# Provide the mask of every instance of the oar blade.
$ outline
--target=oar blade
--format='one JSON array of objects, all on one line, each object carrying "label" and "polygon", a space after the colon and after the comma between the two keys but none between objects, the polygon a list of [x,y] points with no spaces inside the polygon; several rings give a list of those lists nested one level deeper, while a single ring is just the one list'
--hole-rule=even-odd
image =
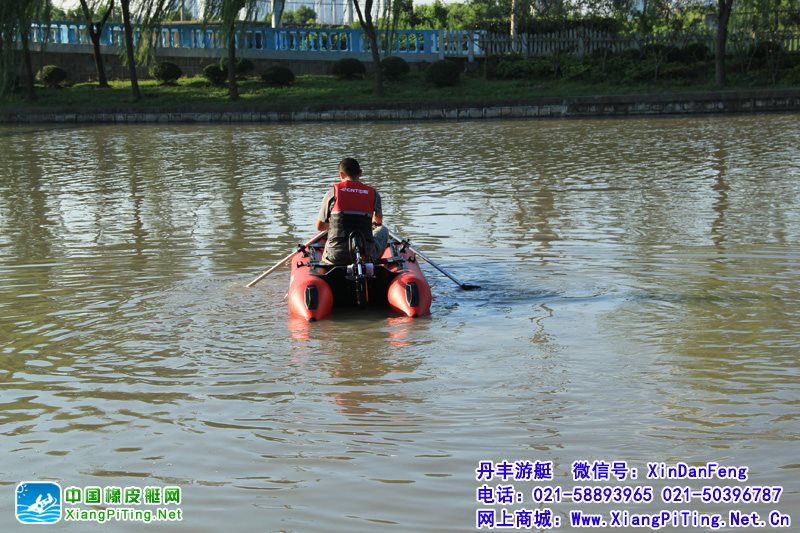
[{"label": "oar blade", "polygon": [[407,246],[413,252],[420,257],[437,270],[458,285],[463,290],[473,290],[480,289],[480,286],[461,282],[459,279],[421,252],[410,245],[408,240],[403,238],[391,229],[387,227],[388,230],[391,237]]}]

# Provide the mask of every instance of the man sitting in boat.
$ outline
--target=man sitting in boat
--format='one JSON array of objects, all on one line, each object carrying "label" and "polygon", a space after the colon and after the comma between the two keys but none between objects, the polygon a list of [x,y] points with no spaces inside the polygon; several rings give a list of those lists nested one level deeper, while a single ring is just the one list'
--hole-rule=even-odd
[{"label": "man sitting in boat", "polygon": [[352,263],[353,259],[350,247],[350,234],[360,234],[364,248],[361,252],[374,261],[380,257],[388,241],[388,229],[382,225],[381,197],[374,188],[359,181],[363,171],[355,158],[344,158],[338,166],[340,180],[323,198],[316,225],[318,231],[328,230],[328,235],[322,259],[324,264],[342,265]]}]

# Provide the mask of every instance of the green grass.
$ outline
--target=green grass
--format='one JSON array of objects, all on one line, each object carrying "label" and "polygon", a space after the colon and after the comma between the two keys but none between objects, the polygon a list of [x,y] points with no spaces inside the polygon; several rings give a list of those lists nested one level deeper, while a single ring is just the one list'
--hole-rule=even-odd
[{"label": "green grass", "polygon": [[[210,110],[232,111],[337,107],[355,107],[411,104],[415,105],[460,104],[501,104],[507,102],[521,102],[543,97],[624,95],[714,91],[711,72],[706,80],[695,82],[682,81],[653,83],[594,83],[570,80],[488,80],[476,77],[464,77],[456,87],[436,88],[425,83],[421,74],[415,73],[401,81],[385,83],[385,97],[375,96],[373,80],[339,80],[331,76],[315,75],[298,76],[294,85],[286,88],[270,87],[257,78],[239,80],[240,101],[229,101],[227,87],[212,87],[203,77],[181,78],[175,86],[162,86],[152,80],[140,81],[143,98],[138,102],[132,102],[129,81],[111,81],[111,89],[98,89],[94,83],[81,83],[61,88],[37,87],[37,100],[29,103],[22,93],[17,93],[0,102],[0,111],[16,111],[35,110],[81,112],[127,110],[199,111]],[[734,80],[731,89],[759,87],[753,79]],[[764,82],[760,87],[774,87]]]}]

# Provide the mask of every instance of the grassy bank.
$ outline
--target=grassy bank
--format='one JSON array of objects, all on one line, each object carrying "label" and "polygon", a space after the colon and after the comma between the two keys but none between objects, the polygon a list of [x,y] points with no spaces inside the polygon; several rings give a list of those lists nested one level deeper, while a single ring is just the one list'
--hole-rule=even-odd
[{"label": "grassy bank", "polygon": [[[506,80],[466,77],[455,87],[438,88],[425,83],[421,74],[415,73],[400,81],[386,83],[386,96],[379,98],[374,93],[372,80],[339,80],[331,76],[298,76],[294,85],[286,88],[270,87],[257,78],[239,81],[240,100],[234,103],[228,99],[227,89],[212,86],[202,77],[182,78],[174,86],[162,86],[151,80],[140,81],[143,97],[139,102],[132,102],[129,81],[111,81],[111,89],[98,89],[94,83],[81,83],[66,87],[55,88],[37,87],[38,100],[28,102],[22,93],[15,93],[0,103],[0,111],[46,110],[78,112],[112,111],[121,109],[133,111],[140,110],[200,111],[214,109],[235,111],[253,109],[292,109],[334,107],[415,106],[453,103],[489,105],[510,102],[524,102],[543,97],[593,96],[644,94],[661,94],[715,91],[710,74],[701,81],[671,81],[631,83],[592,82],[573,80],[534,80],[528,79]],[[750,79],[738,81],[734,78],[728,89],[789,88],[790,84],[759,84]]]}]

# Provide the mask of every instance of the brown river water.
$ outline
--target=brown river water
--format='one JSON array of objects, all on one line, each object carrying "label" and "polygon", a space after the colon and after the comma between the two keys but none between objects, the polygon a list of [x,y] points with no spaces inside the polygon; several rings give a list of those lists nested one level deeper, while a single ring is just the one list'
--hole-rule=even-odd
[{"label": "brown river water", "polygon": [[[475,531],[479,509],[551,511],[567,532],[573,511],[602,514],[610,531],[644,531],[633,527],[611,528],[612,509],[650,515],[663,510],[722,515],[723,531],[757,530],[730,525],[730,511],[757,512],[765,523],[776,509],[800,527],[800,123],[797,114],[649,119],[370,124],[0,127],[0,493],[0,531],[25,530],[14,516],[14,488],[21,481],[55,480],[63,487],[181,487],[182,523],[58,523],[49,529],[68,531],[313,531],[338,532]],[[434,296],[431,317],[404,319],[380,310],[342,314],[312,325],[290,323],[284,299],[289,268],[278,271],[251,290],[243,286],[311,235],[319,202],[344,155],[360,158],[366,178],[383,193],[385,222],[463,280],[483,287],[467,293],[424,263]],[[651,502],[533,502],[535,487],[653,487]],[[685,486],[782,487],[779,501],[664,501],[663,490]],[[748,467],[748,479],[646,479],[647,463]],[[479,462],[549,462],[553,479],[476,479]],[[586,461],[595,471],[616,462],[638,469],[638,479],[574,479],[574,466]],[[481,486],[513,485],[522,500],[505,505],[477,501]],[[665,527],[662,531],[709,530],[690,524]]]}]

